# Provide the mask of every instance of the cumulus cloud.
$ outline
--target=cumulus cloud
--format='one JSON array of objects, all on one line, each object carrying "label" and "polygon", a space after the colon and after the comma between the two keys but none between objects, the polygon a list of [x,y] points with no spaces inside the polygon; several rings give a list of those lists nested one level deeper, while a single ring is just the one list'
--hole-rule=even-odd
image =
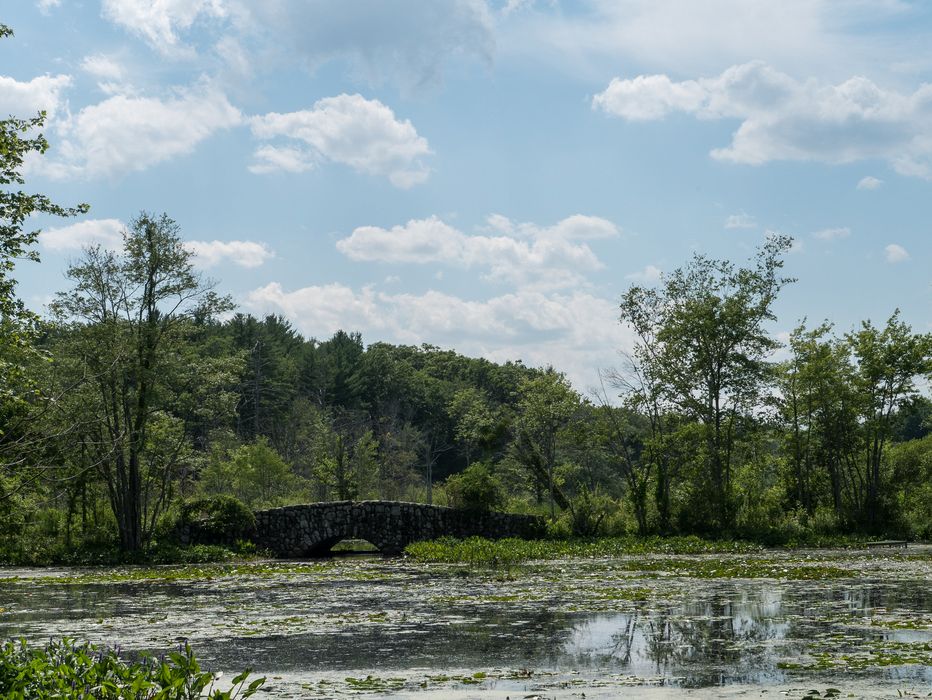
[{"label": "cumulus cloud", "polygon": [[581,389],[595,383],[597,368],[612,365],[619,347],[630,348],[629,332],[617,322],[617,308],[614,302],[580,291],[561,293],[525,290],[481,300],[469,300],[432,290],[423,294],[385,293],[368,286],[358,290],[341,284],[313,286],[287,291],[278,283],[272,283],[249,293],[245,306],[258,313],[271,312],[280,313],[293,320],[299,329],[308,336],[325,337],[340,329],[360,330],[365,336],[401,343],[418,344],[425,342],[455,346],[458,351],[498,361],[521,359],[532,365],[552,364],[566,370]]},{"label": "cumulus cloud", "polygon": [[713,159],[756,165],[778,160],[817,161],[836,164],[868,159],[885,159],[901,174],[932,177],[932,85],[923,84],[910,94],[883,88],[865,77],[854,77],[833,86],[813,79],[800,81],[759,61],[730,67],[717,77],[673,82],[667,75],[644,75],[630,79],[614,78],[606,89],[592,99],[593,108],[631,121],[660,119],[676,111],[692,114],[701,119],[734,119],[741,122],[729,146],[711,150]]},{"label": "cumulus cloud", "polygon": [[227,261],[244,268],[254,268],[260,266],[275,255],[265,243],[238,240],[228,241],[213,240],[211,241],[190,241],[185,243],[185,248],[194,255],[196,264],[205,268],[212,267]]},{"label": "cumulus cloud", "polygon": [[857,190],[875,190],[882,186],[884,180],[871,176],[866,176],[859,181],[857,185]]},{"label": "cumulus cloud", "polygon": [[851,233],[850,228],[846,227],[837,227],[835,228],[828,228],[817,231],[812,234],[815,238],[826,241],[838,240],[849,237]]},{"label": "cumulus cloud", "polygon": [[46,229],[39,234],[39,243],[44,249],[57,252],[68,251],[78,251],[86,247],[98,245],[104,248],[114,250],[118,249],[122,246],[124,225],[119,219],[89,219],[65,226]]},{"label": "cumulus cloud", "polygon": [[102,14],[108,20],[140,36],[156,49],[167,54],[184,52],[178,32],[187,30],[197,21],[203,18],[223,18],[228,12],[223,0],[102,0]]},{"label": "cumulus cloud", "polygon": [[251,125],[254,136],[262,140],[287,139],[300,142],[299,147],[291,144],[285,146],[271,145],[260,147],[255,154],[256,161],[249,170],[256,173],[266,173],[281,170],[296,172],[309,169],[319,162],[330,161],[346,165],[359,172],[387,177],[396,187],[407,188],[425,181],[430,171],[421,159],[431,154],[427,140],[420,136],[409,120],[398,120],[391,109],[377,100],[368,100],[359,95],[341,95],[318,100],[312,109],[281,114],[272,113],[252,118]]},{"label": "cumulus cloud", "polygon": [[743,212],[738,214],[729,215],[726,220],[724,226],[727,229],[751,229],[757,227],[757,222],[753,217]]},{"label": "cumulus cloud", "polygon": [[899,263],[908,260],[910,256],[907,250],[899,244],[891,243],[886,246],[884,250],[885,254],[885,258],[888,263]]},{"label": "cumulus cloud", "polygon": [[241,123],[241,114],[219,90],[202,86],[183,91],[168,99],[115,95],[97,104],[90,105],[56,123],[57,133],[55,159],[39,158],[31,161],[31,167],[53,178],[62,179],[81,177],[111,177],[142,170],[172,158],[191,153],[195,147],[214,133]]},{"label": "cumulus cloud", "polygon": [[348,237],[338,241],[336,248],[353,260],[374,262],[424,264],[438,263],[466,268],[480,267],[487,270],[487,279],[525,285],[564,287],[578,284],[584,280],[586,272],[602,268],[602,264],[588,245],[582,241],[617,236],[618,228],[603,218],[579,215],[569,217],[550,227],[542,227],[529,223],[515,223],[500,215],[493,215],[488,221],[491,232],[499,235],[468,235],[435,217],[415,220],[388,229],[372,226],[359,227]]},{"label": "cumulus cloud", "polygon": [[0,114],[5,116],[10,114],[22,117],[31,117],[41,110],[45,110],[49,118],[53,118],[63,105],[62,92],[72,84],[72,78],[67,75],[61,75],[53,76],[45,75],[36,77],[26,82],[18,81],[10,77],[0,76]]}]

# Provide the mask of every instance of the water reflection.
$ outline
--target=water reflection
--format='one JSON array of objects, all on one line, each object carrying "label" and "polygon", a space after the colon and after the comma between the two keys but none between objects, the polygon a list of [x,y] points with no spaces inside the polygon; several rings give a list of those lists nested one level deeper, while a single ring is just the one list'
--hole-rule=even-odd
[{"label": "water reflection", "polygon": [[[190,638],[206,667],[239,668],[248,665],[262,673],[312,673],[362,669],[373,673],[411,669],[530,669],[577,670],[585,675],[625,674],[691,688],[736,683],[771,684],[787,680],[778,663],[803,657],[813,639],[832,639],[837,648],[856,648],[866,640],[932,641],[929,629],[894,629],[870,625],[874,614],[932,615],[932,589],[922,580],[840,582],[692,581],[649,582],[662,593],[644,602],[620,602],[617,612],[582,612],[569,605],[573,592],[545,600],[493,595],[507,589],[507,584],[464,580],[386,565],[390,575],[372,581],[326,576],[315,578],[232,578],[198,582],[52,585],[31,585],[0,582],[0,638],[23,635],[35,640],[62,635],[162,652],[181,637]],[[884,670],[887,675],[931,679],[932,669],[915,666]],[[544,587],[531,581],[522,590]]]}]

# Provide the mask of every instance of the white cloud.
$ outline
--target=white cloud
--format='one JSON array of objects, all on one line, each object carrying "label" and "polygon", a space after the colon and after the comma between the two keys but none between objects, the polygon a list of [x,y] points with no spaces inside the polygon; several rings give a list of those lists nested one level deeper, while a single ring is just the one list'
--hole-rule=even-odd
[{"label": "white cloud", "polygon": [[83,59],[81,66],[82,70],[98,78],[106,80],[117,81],[122,79],[124,75],[123,67],[112,57],[102,54],[88,55]]},{"label": "white cloud", "polygon": [[270,146],[266,145],[256,149],[254,153],[255,163],[249,167],[250,171],[256,174],[264,174],[279,171],[299,173],[314,169],[315,154],[311,151],[292,147]]},{"label": "white cloud", "polygon": [[910,256],[907,250],[899,244],[891,243],[885,247],[885,258],[888,263],[898,263],[908,260]]},{"label": "white cloud", "polygon": [[882,186],[884,181],[878,178],[871,176],[866,176],[859,181],[857,185],[857,190],[875,190]]},{"label": "white cloud", "polygon": [[167,99],[116,95],[96,104],[85,107],[76,114],[57,122],[55,159],[39,158],[31,161],[31,167],[53,178],[62,179],[85,177],[112,177],[135,171],[141,171],[166,160],[191,153],[196,146],[215,132],[241,123],[241,114],[219,90],[202,86],[180,92],[177,96]]},{"label": "white cloud", "polygon": [[104,248],[114,250],[121,248],[123,240],[122,236],[125,226],[119,219],[89,219],[65,226],[46,229],[39,234],[39,242],[44,249],[52,251],[77,251],[90,246],[100,245]]},{"label": "white cloud", "polygon": [[837,227],[835,228],[828,228],[813,232],[812,236],[821,240],[828,241],[837,240],[849,237],[851,233],[850,228],[846,227]]},{"label": "white cloud", "polygon": [[592,107],[629,120],[659,119],[673,112],[687,112],[701,119],[735,119],[741,122],[729,146],[712,150],[715,159],[755,165],[777,160],[817,161],[836,164],[869,159],[884,159],[902,174],[932,177],[932,85],[922,84],[912,94],[884,89],[865,77],[854,77],[833,86],[813,79],[800,81],[755,60],[728,69],[716,77],[676,82],[664,75],[639,76],[632,79],[613,78],[606,90],[593,97]]},{"label": "white cloud", "polygon": [[430,169],[420,160],[431,153],[427,140],[419,135],[409,120],[399,121],[390,108],[377,100],[368,100],[359,95],[342,95],[318,100],[312,109],[282,114],[271,113],[251,119],[252,132],[257,138],[266,140],[284,138],[299,141],[304,146],[264,146],[255,152],[257,161],[250,169],[257,174],[281,170],[297,172],[311,168],[319,161],[331,161],[347,165],[359,172],[387,177],[396,187],[407,188],[425,181]]},{"label": "white cloud", "polygon": [[61,0],[37,0],[36,4],[41,13],[45,14],[49,14],[50,10],[55,7],[59,6],[61,4]]},{"label": "white cloud", "polygon": [[726,220],[724,226],[727,229],[751,229],[757,226],[756,220],[751,216],[743,212],[737,214],[729,215]]},{"label": "white cloud", "polygon": [[608,68],[620,65],[642,65],[673,74],[719,71],[724,66],[756,57],[789,70],[820,74],[842,70],[859,73],[874,72],[927,55],[924,34],[897,32],[894,39],[890,28],[903,26],[914,18],[921,23],[924,14],[920,3],[897,0],[781,0],[705,0],[696,3],[679,0],[587,0],[575,3],[561,3],[554,12],[522,13],[519,21],[505,26],[509,33],[501,40],[504,50],[528,52],[539,61],[549,61],[554,68],[600,78]]},{"label": "white cloud", "polygon": [[227,261],[244,268],[254,268],[260,266],[275,255],[265,243],[238,240],[228,241],[212,240],[214,241],[190,241],[185,243],[185,248],[195,256],[195,263],[202,267],[212,267]]},{"label": "white cloud", "polygon": [[478,267],[488,269],[486,278],[515,284],[554,288],[577,285],[584,281],[586,273],[604,267],[589,246],[581,241],[619,235],[617,227],[606,219],[575,214],[549,228],[527,223],[516,224],[501,215],[493,215],[488,222],[493,231],[502,235],[467,235],[436,217],[409,221],[405,224],[388,229],[372,226],[359,227],[348,237],[338,241],[337,248],[351,259],[357,261],[422,264],[439,263],[467,268]]},{"label": "white cloud", "polygon": [[597,369],[614,364],[619,347],[631,348],[629,332],[618,323],[616,303],[584,292],[557,293],[523,290],[483,300],[468,300],[436,291],[419,294],[389,294],[367,287],[358,291],[341,284],[321,285],[286,291],[276,282],[250,292],[245,303],[254,312],[278,312],[291,319],[304,334],[320,338],[326,337],[339,329],[360,331],[367,337],[402,343],[418,344],[424,342],[456,347],[458,351],[496,361],[520,359],[531,365],[551,364],[567,372],[580,389],[596,382]]},{"label": "white cloud", "polygon": [[628,274],[624,277],[637,283],[648,284],[653,284],[661,281],[662,269],[648,263],[643,270]]},{"label": "white cloud", "polygon": [[63,99],[61,93],[72,84],[72,78],[67,75],[61,75],[53,76],[45,75],[36,77],[27,82],[20,82],[10,77],[0,76],[0,116],[13,115],[24,118],[31,117],[41,110],[45,110],[49,118],[53,118],[63,105]]},{"label": "white cloud", "polygon": [[142,37],[156,49],[166,54],[183,53],[185,48],[181,46],[178,32],[190,29],[195,22],[203,18],[221,18],[226,16],[227,11],[223,0],[102,0],[102,14],[108,20]]}]

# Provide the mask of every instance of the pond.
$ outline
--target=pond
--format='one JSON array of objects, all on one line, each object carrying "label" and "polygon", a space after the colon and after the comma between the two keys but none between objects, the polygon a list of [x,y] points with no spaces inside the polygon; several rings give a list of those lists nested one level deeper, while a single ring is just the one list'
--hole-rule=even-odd
[{"label": "pond", "polygon": [[263,697],[332,697],[351,693],[404,697],[614,697],[634,685],[639,697],[804,696],[838,687],[842,697],[926,696],[932,692],[932,547],[899,551],[849,551],[767,552],[741,555],[643,556],[534,562],[504,571],[475,570],[455,565],[422,564],[399,558],[353,557],[307,562],[260,562],[238,565],[66,570],[0,569],[0,637],[23,637],[36,642],[65,635],[127,650],[161,653],[189,640],[203,666],[232,674],[247,667],[268,678]]}]

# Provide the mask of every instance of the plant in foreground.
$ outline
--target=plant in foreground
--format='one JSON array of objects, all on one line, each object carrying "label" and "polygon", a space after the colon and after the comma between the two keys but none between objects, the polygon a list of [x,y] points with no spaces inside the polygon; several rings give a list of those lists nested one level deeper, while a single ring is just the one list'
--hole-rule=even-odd
[{"label": "plant in foreground", "polygon": [[250,697],[264,684],[266,678],[259,678],[247,683],[249,670],[233,678],[230,689],[224,690],[216,687],[218,676],[202,671],[189,645],[158,659],[147,655],[136,662],[124,660],[116,649],[105,649],[66,638],[51,641],[43,647],[29,647],[24,639],[18,642],[8,641],[0,647],[0,696],[9,700],[183,700],[206,698],[213,700],[238,700]]}]

